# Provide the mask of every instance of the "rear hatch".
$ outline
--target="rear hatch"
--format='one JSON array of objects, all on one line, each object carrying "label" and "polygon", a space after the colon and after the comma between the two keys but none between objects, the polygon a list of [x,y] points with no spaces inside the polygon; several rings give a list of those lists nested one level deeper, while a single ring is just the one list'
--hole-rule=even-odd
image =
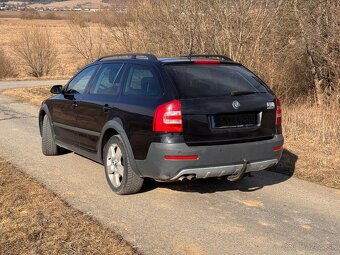
[{"label": "rear hatch", "polygon": [[166,65],[166,69],[173,81],[177,89],[181,104],[183,124],[183,133],[185,142],[189,145],[219,144],[244,142],[258,140],[263,140],[272,138],[276,132],[276,124],[275,97],[260,79],[241,65],[233,64],[197,64],[190,62],[180,64],[176,63]]}]

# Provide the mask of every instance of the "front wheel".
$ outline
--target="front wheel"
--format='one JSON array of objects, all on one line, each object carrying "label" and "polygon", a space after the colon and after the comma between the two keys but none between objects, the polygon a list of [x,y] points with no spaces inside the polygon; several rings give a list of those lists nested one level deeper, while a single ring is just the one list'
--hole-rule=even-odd
[{"label": "front wheel", "polygon": [[106,178],[111,189],[116,193],[122,195],[131,194],[139,192],[143,184],[144,179],[138,176],[133,170],[131,166],[129,156],[126,150],[123,142],[119,136],[114,136],[109,139],[104,148],[104,156],[103,158]]},{"label": "front wheel", "polygon": [[53,136],[51,124],[49,119],[47,115],[45,115],[43,119],[42,130],[42,153],[47,156],[52,156],[61,154],[60,153],[60,147],[56,144]]}]

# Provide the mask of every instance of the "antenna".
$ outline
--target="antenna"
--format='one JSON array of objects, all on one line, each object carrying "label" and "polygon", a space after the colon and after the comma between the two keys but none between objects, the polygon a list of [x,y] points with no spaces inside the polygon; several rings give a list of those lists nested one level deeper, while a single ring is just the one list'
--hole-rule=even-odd
[{"label": "antenna", "polygon": [[193,47],[193,40],[191,32],[190,35],[190,44],[189,53],[188,57],[191,62]]},{"label": "antenna", "polygon": [[189,61],[191,61],[192,55],[192,50],[191,47],[189,53],[187,57],[188,57]]}]

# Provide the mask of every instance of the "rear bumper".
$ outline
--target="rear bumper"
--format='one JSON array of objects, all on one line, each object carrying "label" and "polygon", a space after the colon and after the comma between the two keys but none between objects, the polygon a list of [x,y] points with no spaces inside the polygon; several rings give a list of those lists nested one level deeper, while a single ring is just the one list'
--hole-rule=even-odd
[{"label": "rear bumper", "polygon": [[[263,170],[278,163],[282,154],[282,149],[275,151],[272,148],[283,145],[284,140],[282,135],[275,135],[273,139],[268,140],[235,144],[204,146],[188,146],[184,143],[173,144],[157,143],[151,143],[146,160],[137,160],[136,162],[140,172],[143,177],[148,177],[160,180],[170,181],[179,179],[182,175],[193,175],[197,178],[219,177],[220,176],[236,174],[242,169],[244,160],[247,160],[247,172]],[[175,156],[188,155],[197,155],[199,159],[193,160],[167,160],[163,157],[167,155]]]}]

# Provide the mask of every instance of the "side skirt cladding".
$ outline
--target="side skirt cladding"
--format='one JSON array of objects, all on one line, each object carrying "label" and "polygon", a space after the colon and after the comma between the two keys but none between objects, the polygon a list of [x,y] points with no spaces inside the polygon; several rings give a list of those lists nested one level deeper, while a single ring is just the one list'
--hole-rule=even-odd
[{"label": "side skirt cladding", "polygon": [[[103,164],[103,157],[102,152],[103,154],[102,148],[106,145],[102,143],[105,142],[104,135],[106,131],[112,129],[116,131],[115,133],[119,135],[123,141],[130,158],[131,165],[133,170],[138,176],[143,177],[143,176],[140,172],[135,160],[134,156],[129,140],[125,131],[124,130],[123,125],[121,119],[115,118],[105,124],[100,135],[100,138],[97,147],[97,153],[95,154],[86,150],[80,148],[73,145],[68,144],[63,141],[56,140],[57,145],[64,148],[75,152],[79,154],[95,161],[99,163]],[[41,108],[39,112],[39,130],[41,135],[42,130],[41,129],[44,116],[47,115],[51,121],[51,127],[54,139],[55,137],[54,127],[48,107],[44,104]]]}]

